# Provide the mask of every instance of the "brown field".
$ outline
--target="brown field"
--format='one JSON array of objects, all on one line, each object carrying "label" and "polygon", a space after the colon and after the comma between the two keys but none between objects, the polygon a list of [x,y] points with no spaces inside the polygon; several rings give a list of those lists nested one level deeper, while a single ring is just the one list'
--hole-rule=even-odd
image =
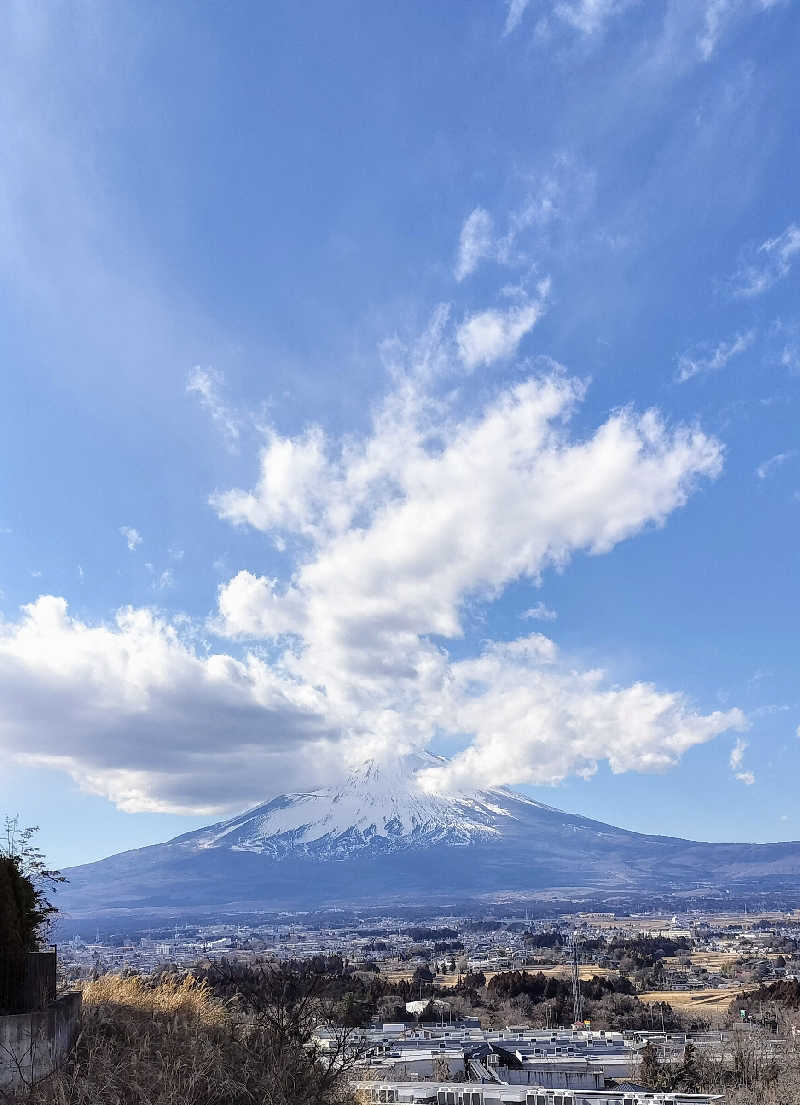
[{"label": "brown field", "polygon": [[[693,966],[704,968],[711,972],[720,973],[725,965],[736,963],[741,957],[737,953],[729,952],[692,952],[689,957]],[[664,957],[664,964],[666,968],[680,968],[680,957]]]},{"label": "brown field", "polygon": [[723,1015],[738,993],[752,990],[756,987],[742,987],[738,989],[710,989],[687,991],[649,991],[638,995],[640,1000],[645,1003],[664,1002],[681,1011],[693,1010],[710,1016],[715,1020]]}]

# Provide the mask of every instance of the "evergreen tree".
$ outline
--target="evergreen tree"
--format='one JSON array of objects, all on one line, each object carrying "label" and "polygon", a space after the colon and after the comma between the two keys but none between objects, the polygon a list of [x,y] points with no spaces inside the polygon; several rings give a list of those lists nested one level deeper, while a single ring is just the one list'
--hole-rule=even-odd
[{"label": "evergreen tree", "polygon": [[700,1066],[700,1059],[695,1046],[690,1042],[685,1045],[683,1061],[678,1069],[677,1080],[678,1088],[684,1093],[697,1093],[701,1086],[702,1078]]},{"label": "evergreen tree", "polygon": [[0,845],[0,952],[8,954],[36,951],[43,938],[47,923],[56,910],[47,896],[58,883],[65,881],[61,874],[47,867],[42,852],[31,842],[37,827],[20,829],[16,818],[5,818],[5,839]]},{"label": "evergreen tree", "polygon": [[638,1079],[651,1090],[656,1091],[667,1089],[671,1081],[669,1069],[659,1058],[656,1050],[652,1042],[648,1042],[642,1052],[638,1075]]}]

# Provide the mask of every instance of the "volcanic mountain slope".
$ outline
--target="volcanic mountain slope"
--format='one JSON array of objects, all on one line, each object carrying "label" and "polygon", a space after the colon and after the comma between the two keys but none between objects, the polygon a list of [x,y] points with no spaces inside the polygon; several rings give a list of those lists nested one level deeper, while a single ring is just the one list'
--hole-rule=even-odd
[{"label": "volcanic mountain slope", "polygon": [[427,794],[418,787],[417,772],[444,762],[429,753],[419,753],[385,764],[370,760],[352,773],[342,785],[281,795],[238,816],[154,846],[127,852],[65,872],[71,882],[58,903],[75,917],[116,910],[197,912],[222,908],[295,909],[358,903],[434,904],[526,895],[550,889],[568,897],[590,891],[663,892],[695,887],[773,888],[800,876],[800,843],[755,845],[698,843],[675,838],[639,834],[550,808],[504,786],[446,796]]}]

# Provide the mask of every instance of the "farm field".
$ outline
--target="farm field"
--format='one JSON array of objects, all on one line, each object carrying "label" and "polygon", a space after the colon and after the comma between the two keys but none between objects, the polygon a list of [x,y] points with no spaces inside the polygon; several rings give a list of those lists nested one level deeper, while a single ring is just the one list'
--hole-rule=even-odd
[{"label": "farm field", "polygon": [[[690,959],[692,966],[704,968],[710,972],[719,973],[727,965],[737,962],[742,957],[736,952],[691,952]],[[663,961],[665,966],[669,968],[680,968],[680,957],[665,957]]]},{"label": "farm field", "polygon": [[727,989],[710,989],[686,991],[648,991],[637,995],[643,1003],[665,1002],[680,1011],[694,1011],[708,1015],[714,1020],[720,1019],[727,1011],[728,1007],[737,994],[755,989],[755,986]]}]

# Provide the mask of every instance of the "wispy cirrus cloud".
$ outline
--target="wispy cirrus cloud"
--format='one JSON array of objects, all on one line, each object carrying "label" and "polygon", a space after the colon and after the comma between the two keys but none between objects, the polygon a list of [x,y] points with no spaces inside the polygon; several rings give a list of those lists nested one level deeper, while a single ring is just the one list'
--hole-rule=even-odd
[{"label": "wispy cirrus cloud", "polygon": [[480,206],[472,211],[463,224],[460,236],[457,260],[455,268],[456,279],[460,281],[474,272],[481,260],[491,256],[496,251],[493,238],[494,226],[491,214]]},{"label": "wispy cirrus cloud", "polygon": [[749,786],[755,783],[755,776],[753,772],[748,770],[743,770],[743,763],[744,755],[750,744],[743,738],[738,738],[735,743],[729,755],[729,766],[737,781],[739,781]]},{"label": "wispy cirrus cloud", "polygon": [[[636,4],[639,0],[557,0],[549,8],[546,17],[554,19],[585,35],[591,35],[600,32],[608,21]],[[529,6],[529,0],[508,0],[506,17],[503,34],[507,35],[513,32],[520,24]]]},{"label": "wispy cirrus cloud", "polygon": [[759,480],[764,480],[789,460],[793,458],[797,455],[797,450],[792,449],[775,455],[761,462],[755,469],[755,473]]},{"label": "wispy cirrus cloud", "polygon": [[719,371],[725,367],[732,358],[742,353],[752,346],[755,340],[756,332],[753,328],[718,344],[714,347],[702,346],[681,355],[678,359],[678,369],[675,381],[682,383],[699,375]]},{"label": "wispy cirrus cloud", "polygon": [[519,174],[517,200],[495,216],[482,206],[475,207],[465,219],[460,232],[454,274],[459,283],[474,272],[482,262],[490,261],[530,273],[536,271],[544,256],[549,262],[554,252],[553,236],[558,229],[563,240],[565,231],[580,224],[592,207],[596,183],[596,173],[576,158],[562,151],[554,157],[546,169]]},{"label": "wispy cirrus cloud", "polygon": [[725,30],[736,21],[745,17],[764,12],[782,2],[782,0],[706,0],[700,8],[702,23],[697,35],[697,47],[702,60],[707,61],[711,58]]},{"label": "wispy cirrus cloud", "polygon": [[214,423],[219,427],[230,447],[235,448],[240,436],[240,424],[239,419],[233,410],[223,399],[224,376],[222,372],[213,368],[202,368],[196,365],[188,375],[186,387],[187,392],[197,396],[202,406],[209,414]]},{"label": "wispy cirrus cloud", "polygon": [[507,13],[504,28],[504,35],[507,35],[514,31],[521,21],[530,1],[531,0],[507,0]]},{"label": "wispy cirrus cloud", "polygon": [[[653,34],[644,55],[652,63],[663,64],[665,48],[675,49],[679,41],[685,45],[687,55],[680,59],[678,67],[688,63],[709,62],[726,32],[740,21],[778,7],[784,0],[703,0],[685,5],[674,1],[651,9],[661,25],[661,34]],[[648,13],[648,7],[639,0],[552,0],[548,5],[537,5],[537,30],[543,37],[559,27],[588,39],[601,37],[612,23],[628,12],[638,11]],[[531,7],[530,0],[507,0],[503,36],[508,36],[518,28]]]},{"label": "wispy cirrus cloud", "polygon": [[551,621],[557,619],[558,615],[556,611],[548,607],[544,602],[540,601],[536,605],[525,610],[520,616],[522,619]]},{"label": "wispy cirrus cloud", "polygon": [[746,740],[740,738],[736,740],[729,757],[729,765],[732,771],[736,771],[741,767],[745,751],[749,746]]},{"label": "wispy cirrus cloud", "polygon": [[768,239],[755,248],[747,251],[729,282],[731,294],[739,298],[754,298],[763,294],[788,275],[800,251],[800,225],[791,222],[779,235]]}]

